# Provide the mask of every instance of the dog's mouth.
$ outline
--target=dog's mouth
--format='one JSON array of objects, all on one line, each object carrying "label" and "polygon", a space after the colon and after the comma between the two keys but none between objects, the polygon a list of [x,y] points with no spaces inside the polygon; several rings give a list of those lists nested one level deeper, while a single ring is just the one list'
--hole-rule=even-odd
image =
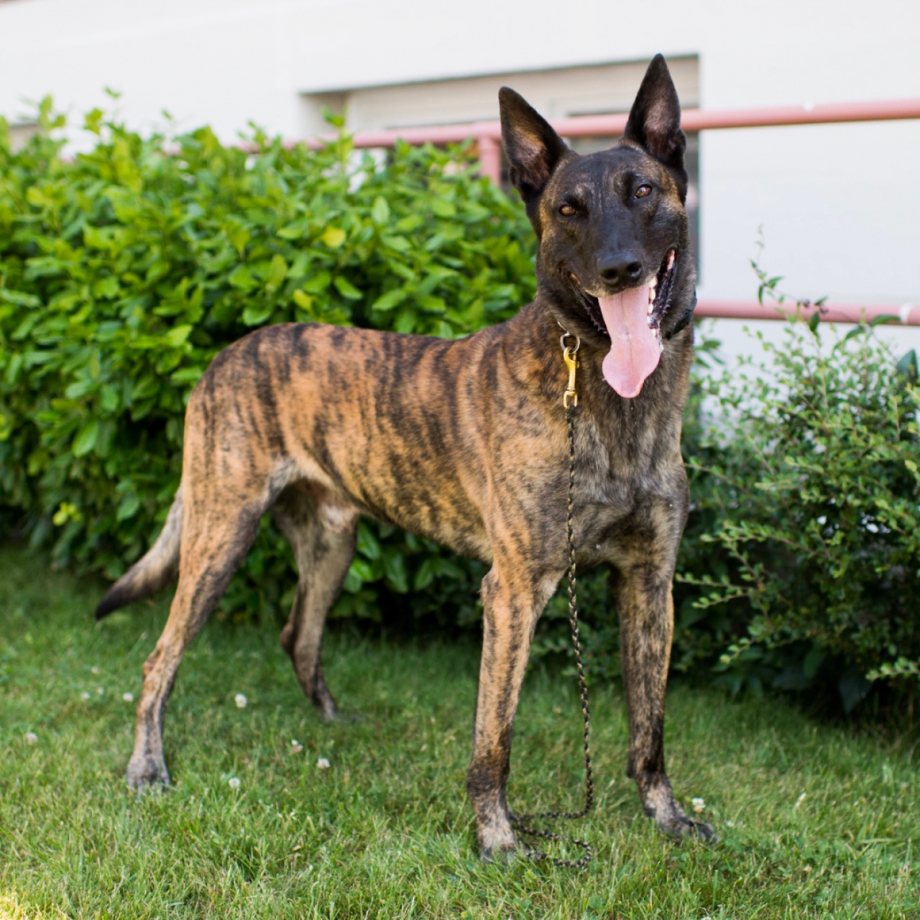
[{"label": "dog's mouth", "polygon": [[676,273],[677,252],[672,248],[667,251],[656,275],[644,284],[610,296],[590,294],[581,284],[575,275],[570,273],[571,279],[589,317],[600,333],[610,337],[611,348],[602,365],[603,374],[610,386],[623,398],[633,398],[640,393],[645,381],[657,367],[662,349],[661,322],[671,303]]}]

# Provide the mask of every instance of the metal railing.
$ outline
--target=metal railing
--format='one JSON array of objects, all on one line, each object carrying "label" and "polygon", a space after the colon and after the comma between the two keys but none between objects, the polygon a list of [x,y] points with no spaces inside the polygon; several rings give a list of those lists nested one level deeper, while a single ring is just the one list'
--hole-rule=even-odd
[{"label": "metal railing", "polygon": [[[691,108],[682,112],[681,123],[684,130],[692,132],[731,129],[920,119],[920,98],[910,99],[706,111]],[[472,139],[475,143],[483,174],[498,183],[501,176],[501,129],[499,121],[483,121],[464,124],[359,132],[352,137],[356,148],[383,148],[393,146],[400,140],[413,145],[459,143]],[[827,321],[850,323],[873,319],[883,315],[897,316],[902,325],[920,326],[920,303],[900,306],[824,305],[800,308],[792,304],[765,306],[755,302],[706,300],[698,302],[697,316],[745,319],[782,319],[797,311],[806,316],[818,310]],[[552,120],[553,128],[563,137],[614,137],[623,133],[628,115],[624,114],[583,116]],[[316,138],[307,142],[312,146],[318,146],[331,138]]]}]

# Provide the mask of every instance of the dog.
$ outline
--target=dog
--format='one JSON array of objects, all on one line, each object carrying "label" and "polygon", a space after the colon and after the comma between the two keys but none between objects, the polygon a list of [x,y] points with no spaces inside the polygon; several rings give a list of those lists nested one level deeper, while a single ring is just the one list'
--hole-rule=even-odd
[{"label": "dog", "polygon": [[218,353],[191,396],[186,413],[182,479],[162,532],[149,552],[112,586],[97,608],[97,617],[165,587],[178,574],[178,585],[165,628],[146,664],[127,782],[137,789],[170,782],[161,744],[166,704],[183,654],[210,614],[254,540],[262,516],[269,511],[293,547],[300,575],[296,598],[280,637],[303,690],[324,720],[338,715],[320,663],[324,622],[352,562],[360,514],[395,524],[491,565],[482,583],[484,640],[467,785],[481,854],[486,860],[518,846],[506,797],[513,724],[535,624],[567,568],[566,522],[569,455],[563,393],[568,379],[559,336],[579,339],[573,521],[578,571],[609,565],[615,586],[629,726],[628,775],[635,780],[645,812],[667,833],[713,839],[712,827],[685,814],[673,794],[665,768],[663,741],[665,691],[673,627],[672,577],[688,507],[688,488],[679,445],[693,346],[694,271],[685,205],[687,184],[678,97],[663,56],[651,61],[630,113],[624,136],[609,150],[579,157],[520,95],[505,87],[499,93],[503,142],[512,179],[539,240],[536,299],[509,321],[457,340],[312,324],[282,324],[257,330]]}]

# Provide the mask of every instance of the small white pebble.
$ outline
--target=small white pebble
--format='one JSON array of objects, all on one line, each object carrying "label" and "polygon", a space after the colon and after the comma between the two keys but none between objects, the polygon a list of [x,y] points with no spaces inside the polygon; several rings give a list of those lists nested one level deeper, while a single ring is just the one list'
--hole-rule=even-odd
[{"label": "small white pebble", "polygon": [[804,866],[804,871],[806,874],[811,872],[813,868],[809,865]]},{"label": "small white pebble", "polygon": [[230,777],[228,783],[231,789],[236,790],[240,788],[241,782],[239,778],[235,777]]},{"label": "small white pebble", "polygon": [[292,748],[292,753],[299,753],[303,751],[303,746],[300,742],[293,738],[291,742]]},{"label": "small white pebble", "polygon": [[91,699],[91,695],[88,691],[84,691],[81,695],[82,700],[87,700]]},{"label": "small white pebble", "polygon": [[32,745],[38,742],[38,736],[33,732],[29,732],[25,734],[24,739],[26,743]]},{"label": "small white pebble", "polygon": [[97,675],[101,672],[100,671],[99,667],[95,666],[94,666],[90,669],[92,674]]},{"label": "small white pebble", "polygon": [[330,763],[328,759],[324,758],[319,758],[317,762],[317,769],[326,769],[330,768]]},{"label": "small white pebble", "polygon": [[806,798],[806,794],[804,791],[798,798],[795,803],[793,807],[794,810],[798,808]]},{"label": "small white pebble", "polygon": [[730,820],[728,821],[726,821],[726,826],[730,827],[734,827],[734,822]]},{"label": "small white pebble", "polygon": [[244,708],[248,705],[248,701],[245,695],[239,692],[234,698],[237,708]]},{"label": "small white pebble", "polygon": [[129,692],[125,692],[122,697],[125,702],[133,702],[134,698],[133,694]]},{"label": "small white pebble", "polygon": [[700,813],[704,811],[705,807],[705,802],[703,798],[695,797],[697,798],[692,798],[691,802],[695,813]]}]

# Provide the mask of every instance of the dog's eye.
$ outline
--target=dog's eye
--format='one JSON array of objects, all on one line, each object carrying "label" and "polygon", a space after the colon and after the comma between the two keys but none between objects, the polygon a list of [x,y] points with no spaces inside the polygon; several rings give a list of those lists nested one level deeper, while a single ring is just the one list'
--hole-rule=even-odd
[{"label": "dog's eye", "polygon": [[636,190],[635,195],[636,198],[642,198],[647,197],[651,193],[652,189],[650,185],[643,184]]},{"label": "dog's eye", "polygon": [[577,213],[577,209],[573,206],[569,204],[563,204],[559,209],[559,213],[564,216],[569,217],[573,216]]}]

